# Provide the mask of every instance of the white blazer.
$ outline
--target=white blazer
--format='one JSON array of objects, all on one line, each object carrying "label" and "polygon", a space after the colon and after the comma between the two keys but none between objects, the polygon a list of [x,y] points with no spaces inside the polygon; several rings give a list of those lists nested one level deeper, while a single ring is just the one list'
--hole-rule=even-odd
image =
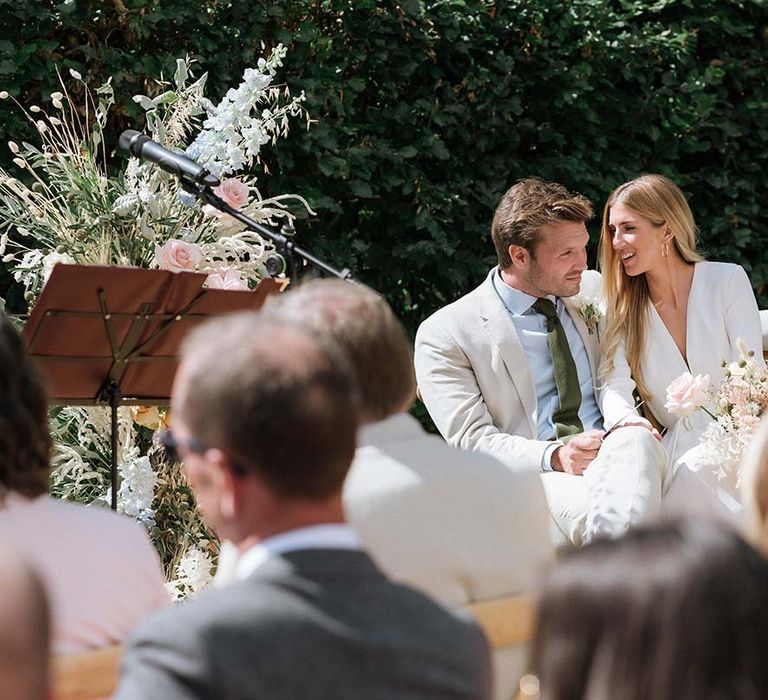
[{"label": "white blazer", "polygon": [[[415,367],[420,395],[438,429],[450,444],[461,448],[484,451],[515,467],[540,471],[544,451],[550,443],[537,439],[537,398],[526,355],[510,315],[493,286],[492,277],[497,268],[493,268],[483,283],[473,291],[436,312],[422,323],[417,332],[415,347]],[[599,333],[590,331],[581,315],[567,297],[564,302],[585,345],[593,377],[597,376],[599,361]],[[602,298],[602,279],[597,271],[584,271],[580,290],[589,297]]]},{"label": "white blazer", "polygon": [[[712,387],[716,389],[724,376],[722,361],[731,362],[739,357],[738,341],[742,340],[761,362],[763,342],[760,316],[750,282],[743,268],[735,264],[703,261],[696,263],[688,301],[686,340],[687,364],[652,304],[648,304],[649,322],[641,366],[644,380],[650,394],[648,406],[657,420],[671,430],[679,419],[665,408],[667,386],[684,372],[709,375]],[[621,347],[613,371],[601,389],[598,400],[607,427],[621,419],[628,411],[627,399],[636,388]],[[698,421],[704,427],[708,420]]]}]

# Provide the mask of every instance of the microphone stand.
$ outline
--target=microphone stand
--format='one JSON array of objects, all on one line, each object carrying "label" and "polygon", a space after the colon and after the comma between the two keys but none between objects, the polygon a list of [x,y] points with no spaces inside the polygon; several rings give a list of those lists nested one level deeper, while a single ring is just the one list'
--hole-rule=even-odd
[{"label": "microphone stand", "polygon": [[[279,233],[259,223],[231,206],[215,194],[210,186],[202,184],[184,176],[179,177],[182,189],[203,199],[217,209],[228,214],[246,226],[274,244],[279,254],[285,262],[285,272],[290,278],[294,272],[297,259],[303,265],[309,264],[330,275],[351,282],[356,283],[349,269],[345,268],[341,270],[337,269],[298,246],[283,233],[290,233],[294,230],[292,226],[285,225]],[[274,278],[282,272],[281,264],[267,260],[267,272]]]}]

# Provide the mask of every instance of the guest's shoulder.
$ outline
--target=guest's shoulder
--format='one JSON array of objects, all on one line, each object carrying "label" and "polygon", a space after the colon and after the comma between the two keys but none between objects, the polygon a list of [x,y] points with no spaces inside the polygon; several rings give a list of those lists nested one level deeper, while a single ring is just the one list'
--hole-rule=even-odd
[{"label": "guest's shoulder", "polygon": [[156,557],[146,530],[142,525],[129,516],[113,511],[109,508],[92,505],[87,506],[82,504],[46,496],[42,496],[30,503],[30,514],[37,519],[44,518],[56,523],[58,529],[74,542],[79,538],[94,543],[113,542],[127,558],[150,552],[153,562]]},{"label": "guest's shoulder", "polygon": [[419,478],[407,480],[415,486],[426,487],[441,482],[458,492],[466,493],[467,488],[476,495],[480,492],[496,493],[507,499],[509,493],[530,483],[538,486],[539,475],[528,470],[514,471],[492,456],[479,451],[462,450],[449,445],[440,436],[422,432],[401,442],[361,445],[357,451],[352,468],[375,475],[388,463],[397,462],[405,469],[414,473]]},{"label": "guest's shoulder", "polygon": [[250,588],[246,582],[236,582],[219,589],[210,589],[201,593],[195,598],[165,607],[143,621],[137,628],[133,638],[134,645],[140,645],[151,642],[175,646],[179,640],[180,631],[186,639],[206,635],[214,624],[232,624],[237,620],[252,619],[244,609],[244,601],[250,598],[251,602],[259,603],[259,596],[247,595]]},{"label": "guest's shoulder", "polygon": [[424,634],[436,639],[451,639],[455,649],[464,644],[467,651],[471,648],[487,651],[487,642],[476,620],[467,612],[459,608],[446,606],[424,593],[408,585],[387,580],[387,584],[390,589],[388,597],[393,610],[396,610],[400,620],[407,620],[411,622],[414,631],[419,630]]}]

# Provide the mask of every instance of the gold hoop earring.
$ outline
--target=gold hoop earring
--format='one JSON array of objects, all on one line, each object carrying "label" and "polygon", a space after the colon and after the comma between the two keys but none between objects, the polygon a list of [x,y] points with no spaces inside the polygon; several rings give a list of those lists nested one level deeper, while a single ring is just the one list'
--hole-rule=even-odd
[{"label": "gold hoop earring", "polygon": [[668,241],[664,241],[661,248],[661,253],[663,257],[667,257],[669,253]]}]

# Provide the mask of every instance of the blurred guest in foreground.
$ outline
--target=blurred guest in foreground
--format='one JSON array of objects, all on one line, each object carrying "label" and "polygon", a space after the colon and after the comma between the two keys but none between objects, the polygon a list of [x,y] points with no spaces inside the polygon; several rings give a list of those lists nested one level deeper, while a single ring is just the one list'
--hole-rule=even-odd
[{"label": "blurred guest in foreground", "polygon": [[748,533],[754,545],[768,555],[768,421],[764,417],[762,423],[755,434],[742,459],[741,472],[742,501],[746,508],[748,519]]},{"label": "blurred guest in foreground", "polygon": [[48,608],[44,589],[37,575],[13,552],[2,547],[0,555],[0,696],[5,700],[44,700],[49,697],[49,623]]},{"label": "blurred guest in foreground", "polygon": [[[553,556],[546,500],[538,475],[524,471],[515,473],[488,455],[451,448],[439,436],[429,435],[407,411],[416,396],[411,346],[405,331],[384,299],[369,289],[338,280],[313,280],[268,301],[266,312],[302,325],[324,344],[335,348],[349,360],[361,401],[361,421],[355,457],[345,483],[344,504],[348,519],[376,561],[394,579],[413,585],[449,605],[461,605],[478,600],[531,591]],[[524,668],[527,651],[523,646],[501,650],[495,654],[496,697],[510,699]]]},{"label": "blurred guest in foreground", "polygon": [[39,571],[51,603],[54,653],[66,654],[123,642],[137,623],[150,612],[169,603],[158,556],[142,526],[127,517],[107,510],[54,499],[47,495],[52,444],[47,420],[47,397],[41,380],[24,351],[22,340],[7,317],[0,313],[0,541],[13,546]]},{"label": "blurred guest in foreground", "polygon": [[167,700],[222,698],[229,700],[327,698],[365,700],[486,699],[490,694],[490,657],[482,632],[466,616],[446,610],[417,591],[390,582],[365,553],[354,531],[345,523],[341,488],[353,457],[359,417],[343,356],[335,357],[299,326],[248,313],[217,319],[195,330],[186,340],[174,384],[172,429],[164,443],[178,452],[205,519],[221,537],[229,539],[237,548],[236,582],[151,618],[139,629],[124,654],[123,671],[116,696],[120,700]]},{"label": "blurred guest in foreground", "polygon": [[541,700],[705,700],[710,699],[755,700],[768,697],[768,665],[765,661],[768,638],[768,563],[732,530],[706,520],[676,521],[633,530],[617,541],[596,541],[579,551],[566,552],[542,590],[531,668],[540,681]]}]

